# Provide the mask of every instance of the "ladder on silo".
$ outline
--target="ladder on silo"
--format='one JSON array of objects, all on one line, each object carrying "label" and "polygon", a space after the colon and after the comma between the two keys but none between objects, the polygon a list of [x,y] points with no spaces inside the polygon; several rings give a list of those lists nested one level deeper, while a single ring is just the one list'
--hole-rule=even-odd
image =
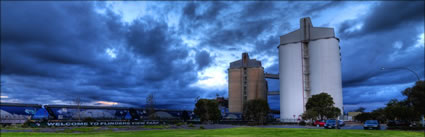
[{"label": "ladder on silo", "polygon": [[304,32],[303,31],[304,36],[301,49],[302,55],[302,61],[303,85],[303,99],[304,111],[306,111],[305,104],[306,106],[307,101],[310,96],[310,76],[309,55],[309,51],[308,47],[310,39],[310,29],[312,26],[311,22],[309,18],[304,18],[303,20],[302,18],[300,25],[301,25],[300,28],[302,28]]},{"label": "ladder on silo", "polygon": [[[302,60],[303,69],[302,67],[303,79],[303,87],[304,91],[303,96],[303,100],[304,106],[306,105],[307,101],[310,96],[310,73],[309,60],[308,47],[308,43],[303,43],[302,46]],[[305,107],[304,108],[305,110]]]}]

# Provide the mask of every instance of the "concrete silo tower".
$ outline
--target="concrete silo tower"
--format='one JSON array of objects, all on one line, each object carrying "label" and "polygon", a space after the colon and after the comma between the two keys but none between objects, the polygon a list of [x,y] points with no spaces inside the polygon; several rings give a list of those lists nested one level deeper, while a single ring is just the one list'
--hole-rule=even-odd
[{"label": "concrete silo tower", "polygon": [[302,18],[300,21],[300,29],[294,31],[280,37],[279,54],[279,61],[280,97],[280,113],[281,121],[286,122],[295,122],[294,119],[298,119],[305,110],[305,105],[309,97],[322,92],[326,92],[332,96],[336,106],[343,112],[341,73],[341,61],[340,54],[339,39],[335,37],[334,28],[313,27],[310,18]]}]

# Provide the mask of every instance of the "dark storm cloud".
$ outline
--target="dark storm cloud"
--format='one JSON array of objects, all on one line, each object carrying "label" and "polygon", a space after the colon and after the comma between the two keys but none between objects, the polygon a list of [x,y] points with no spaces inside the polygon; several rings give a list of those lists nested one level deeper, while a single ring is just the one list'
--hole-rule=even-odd
[{"label": "dark storm cloud", "polygon": [[[65,75],[53,72],[57,68],[62,69],[61,66],[70,65],[78,65],[92,67],[97,65],[97,58],[95,53],[99,46],[97,45],[106,45],[106,43],[93,40],[103,40],[113,36],[113,33],[102,25],[98,25],[100,21],[109,24],[116,23],[112,20],[105,19],[101,16],[94,13],[92,5],[88,4],[78,3],[63,4],[59,5],[66,10],[75,10],[75,12],[59,12],[53,4],[47,3],[6,3],[2,5],[2,31],[2,74],[33,75],[47,76],[60,75]],[[34,66],[34,69],[28,70],[25,66]],[[106,35],[96,35],[100,32]],[[31,7],[29,8],[20,8],[22,7]]]},{"label": "dark storm cloud", "polygon": [[365,24],[363,29],[364,33],[373,32],[377,32],[385,30],[390,30],[394,28],[400,27],[402,25],[411,25],[408,23],[416,23],[424,20],[424,1],[418,1],[416,2],[381,2],[381,4],[375,8],[373,14],[369,15],[366,19],[364,23]]},{"label": "dark storm cloud", "polygon": [[382,2],[374,8],[372,12],[364,19],[362,29],[359,31],[351,32],[344,32],[349,27],[346,25],[353,25],[357,21],[351,20],[346,22],[343,27],[338,31],[341,33],[347,33],[349,34],[343,34],[343,36],[348,36],[352,35],[357,36],[365,35],[382,32],[383,31],[387,31],[395,29],[402,27],[413,25],[417,25],[417,23],[423,22],[424,18],[424,1],[413,1],[415,2],[409,1],[403,2],[397,1],[399,2]]},{"label": "dark storm cloud", "polygon": [[188,4],[183,8],[183,15],[187,17],[188,18],[195,18],[196,16],[196,9],[197,9],[199,5],[193,2],[192,2]]},{"label": "dark storm cloud", "polygon": [[212,59],[210,55],[207,51],[200,51],[202,52],[198,52],[198,54],[196,56],[196,61],[198,65],[198,70],[201,70],[206,67],[209,66],[212,61]]},{"label": "dark storm cloud", "polygon": [[202,9],[199,3],[193,2],[189,2],[191,3],[186,4],[184,8],[182,9],[183,11],[181,19],[179,24],[181,33],[187,34],[189,35],[194,34],[198,34],[197,32],[201,29],[202,29],[209,25],[217,26],[221,27],[222,26],[222,22],[218,18],[218,17],[222,11],[226,8],[227,8],[227,5],[221,2],[215,2],[205,3],[202,5],[209,5],[204,9]]},{"label": "dark storm cloud", "polygon": [[206,10],[202,15],[202,16],[198,17],[202,20],[209,21],[217,19],[217,18],[220,14],[220,12],[224,9],[228,7],[226,4],[219,2],[213,2]]},{"label": "dark storm cloud", "polygon": [[[128,34],[127,33],[127,38],[128,44],[132,46],[136,53],[138,53],[143,56],[146,57],[152,57],[156,55],[162,54],[167,52],[167,47],[169,43],[171,45],[175,43],[167,36],[168,29],[167,25],[163,23],[158,23],[151,20],[153,19],[147,18],[142,18],[144,19],[140,19],[133,22],[133,26],[132,24],[129,29],[130,30]],[[150,22],[154,22],[155,25],[151,25]],[[156,34],[154,35],[151,34]]]},{"label": "dark storm cloud", "polygon": [[338,29],[339,30],[335,30],[339,36],[339,37],[344,38],[350,38],[347,36],[345,36],[351,33],[350,31],[349,33],[349,29],[353,29],[351,28],[354,27],[358,22],[358,20],[356,20],[352,19],[354,20],[349,20],[345,21],[342,23],[340,25]]},{"label": "dark storm cloud", "polygon": [[[380,83],[379,80],[373,81],[373,78],[383,74],[392,72],[395,70],[390,70],[380,71],[381,67],[395,68],[406,67],[410,67],[420,73],[423,73],[423,51],[412,49],[417,42],[418,35],[424,32],[417,29],[416,25],[423,25],[424,17],[424,7],[419,5],[424,3],[422,2],[381,2],[380,6],[375,7],[371,13],[363,21],[359,20],[355,22],[363,22],[364,26],[359,30],[350,33],[360,35],[347,35],[343,34],[343,38],[347,38],[347,42],[342,41],[343,64],[344,76],[343,83],[345,87],[368,84],[373,85],[381,83],[384,84],[412,81],[413,79],[408,80],[410,73],[401,73],[395,74],[400,78],[384,80],[383,76]],[[352,20],[343,23],[340,29],[342,32],[354,24]],[[399,47],[395,46],[396,43],[400,43]],[[404,9],[401,11],[395,9],[397,9]],[[347,73],[349,72],[358,72],[356,73]],[[401,8],[403,7],[411,7],[409,8]]]},{"label": "dark storm cloud", "polygon": [[[211,14],[215,16],[209,16],[213,22],[209,23],[209,27],[205,30],[209,35],[203,39],[202,45],[207,45],[214,48],[223,48],[230,49],[236,45],[243,45],[249,43],[255,43],[258,37],[265,32],[270,30],[273,26],[273,18],[268,17],[275,7],[274,8],[273,3],[267,2],[257,2],[255,3],[249,3],[244,5],[241,12],[227,11],[223,11],[225,6],[217,6],[218,8],[208,8],[211,9],[217,9],[218,12],[212,12],[215,13],[221,13],[218,11],[222,11],[227,13],[230,12],[228,15],[222,15],[217,21],[217,16],[220,14]],[[229,26],[236,26],[234,27],[227,27]]]},{"label": "dark storm cloud", "polygon": [[260,18],[264,17],[271,14],[267,14],[270,13],[273,9],[274,11],[276,3],[268,2],[262,2],[258,1],[260,2],[255,2],[247,4],[243,9],[244,9],[242,13],[241,18],[255,18],[253,19]]},{"label": "dark storm cloud", "polygon": [[361,88],[356,88],[350,89],[352,88],[346,88],[344,94],[344,98],[348,98],[345,100],[344,99],[344,104],[351,105],[359,104],[364,103],[385,102],[389,102],[388,101],[395,98],[400,99],[402,98],[401,93],[402,92],[386,93],[385,93],[387,89],[380,87],[359,87]]},{"label": "dark storm cloud", "polygon": [[275,55],[279,54],[278,53],[277,47],[280,43],[280,40],[275,37],[270,36],[268,39],[264,40],[257,40],[255,43],[255,49],[257,49],[253,52],[256,54]]},{"label": "dark storm cloud", "polygon": [[144,59],[148,59],[148,63],[144,64],[149,72],[145,74],[144,78],[149,81],[160,81],[172,77],[176,80],[183,82],[186,84],[189,82],[178,80],[180,76],[186,75],[186,77],[190,77],[196,79],[196,74],[194,74],[192,69],[194,65],[192,62],[187,62],[183,60],[188,56],[188,51],[182,47],[181,42],[171,36],[173,32],[169,31],[169,30],[165,22],[156,22],[149,18],[141,18],[133,22],[133,23],[129,28],[129,32],[126,37],[128,45],[133,51],[139,55]]},{"label": "dark storm cloud", "polygon": [[[407,70],[403,71],[389,69],[385,70],[381,70],[381,67],[396,68],[408,67],[419,73],[422,78],[423,76],[423,63],[424,65],[423,56],[423,50],[413,48],[417,41],[415,37],[407,36],[402,35],[407,33],[418,34],[417,30],[413,28],[400,28],[395,32],[391,31],[381,34],[379,38],[372,36],[349,41],[352,43],[343,42],[346,43],[342,49],[343,59],[342,63],[343,71],[343,85],[344,87],[365,85],[388,84],[411,82],[415,77],[410,74]],[[398,42],[403,43],[403,46],[399,48],[393,45]],[[383,75],[386,73],[391,73],[395,71],[400,72],[389,75]],[[393,37],[393,40],[384,40],[385,37]],[[401,34],[398,32],[404,32]],[[365,45],[363,46],[357,46],[359,45]]]},{"label": "dark storm cloud", "polygon": [[341,4],[345,4],[344,2],[340,1],[331,1],[324,3],[320,3],[308,5],[310,6],[309,9],[306,10],[302,13],[305,15],[317,16],[320,12],[330,8],[332,8],[337,6],[341,6]]},{"label": "dark storm cloud", "polygon": [[[281,2],[255,2],[241,3],[237,6],[229,2],[221,2],[219,3],[215,2],[202,5],[197,3],[188,3],[183,9],[183,15],[179,24],[186,35],[197,37],[207,34],[206,36],[200,38],[201,44],[212,48],[233,50],[239,48],[234,48],[237,44],[238,46],[251,43],[256,43],[257,41],[262,39],[262,35],[269,34],[275,31],[274,29],[278,26],[278,29],[288,29],[289,24],[285,19],[291,14],[289,14],[294,5]],[[274,34],[273,36],[268,36],[268,40],[279,36]]]},{"label": "dark storm cloud", "polygon": [[[180,40],[173,36],[174,32],[168,28],[165,22],[154,20],[148,16],[136,19],[130,26],[121,22],[121,17],[106,9],[104,13],[100,14],[95,11],[95,5],[90,2],[74,2],[70,3],[54,2],[3,2],[2,6],[1,53],[2,79],[6,84],[2,84],[2,95],[32,103],[53,103],[54,99],[66,103],[80,96],[83,102],[102,101],[112,101],[130,105],[139,106],[144,103],[145,98],[149,93],[153,93],[162,100],[157,102],[165,104],[169,101],[175,105],[183,101],[172,101],[172,98],[191,99],[201,94],[197,88],[191,88],[187,86],[197,80],[196,64],[186,60],[188,53],[187,49],[183,48]],[[116,58],[112,59],[105,52],[107,48],[116,50]],[[208,65],[204,61],[202,65]],[[188,96],[186,92],[192,93]],[[170,94],[171,89],[174,93]]]},{"label": "dark storm cloud", "polygon": [[241,24],[238,28],[228,29],[224,29],[220,31],[212,31],[211,34],[212,36],[207,39],[206,42],[207,43],[217,48],[225,47],[229,47],[233,46],[237,43],[242,45],[243,44],[255,42],[255,39],[261,34],[271,28],[269,26],[272,24],[272,20],[266,19],[268,20],[250,21],[245,21],[241,22]]}]

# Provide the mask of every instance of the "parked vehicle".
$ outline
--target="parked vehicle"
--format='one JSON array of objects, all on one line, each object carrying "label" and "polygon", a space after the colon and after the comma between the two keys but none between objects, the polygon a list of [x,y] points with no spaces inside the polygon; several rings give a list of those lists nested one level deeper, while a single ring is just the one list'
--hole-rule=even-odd
[{"label": "parked vehicle", "polygon": [[380,126],[379,122],[376,120],[366,120],[363,126],[365,130],[370,129],[375,129],[380,130],[381,127]]},{"label": "parked vehicle", "polygon": [[332,120],[327,120],[324,126],[324,128],[333,128],[340,129],[339,121],[335,120],[330,119]]},{"label": "parked vehicle", "polygon": [[325,121],[323,120],[317,120],[312,124],[315,126],[319,127],[323,127],[325,125]]},{"label": "parked vehicle", "polygon": [[388,120],[387,126],[392,127],[409,127],[416,126],[416,123],[412,122],[405,121],[401,120],[390,120],[389,122]]},{"label": "parked vehicle", "polygon": [[339,125],[340,127],[345,126],[345,122],[342,120],[337,120],[339,121]]}]

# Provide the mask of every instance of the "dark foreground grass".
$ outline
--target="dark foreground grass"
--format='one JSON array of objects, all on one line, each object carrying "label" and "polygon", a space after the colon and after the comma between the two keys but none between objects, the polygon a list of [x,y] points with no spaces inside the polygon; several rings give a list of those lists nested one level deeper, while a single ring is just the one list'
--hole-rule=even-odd
[{"label": "dark foreground grass", "polygon": [[206,130],[198,129],[187,130],[179,129],[166,129],[158,130],[136,131],[124,131],[116,132],[108,131],[94,132],[72,133],[50,133],[28,132],[17,132],[1,133],[1,137],[424,137],[424,132],[402,131],[380,130],[381,131],[365,130],[354,130],[310,129],[281,128],[269,128],[247,127],[237,127],[239,128],[215,129],[210,129]]}]

